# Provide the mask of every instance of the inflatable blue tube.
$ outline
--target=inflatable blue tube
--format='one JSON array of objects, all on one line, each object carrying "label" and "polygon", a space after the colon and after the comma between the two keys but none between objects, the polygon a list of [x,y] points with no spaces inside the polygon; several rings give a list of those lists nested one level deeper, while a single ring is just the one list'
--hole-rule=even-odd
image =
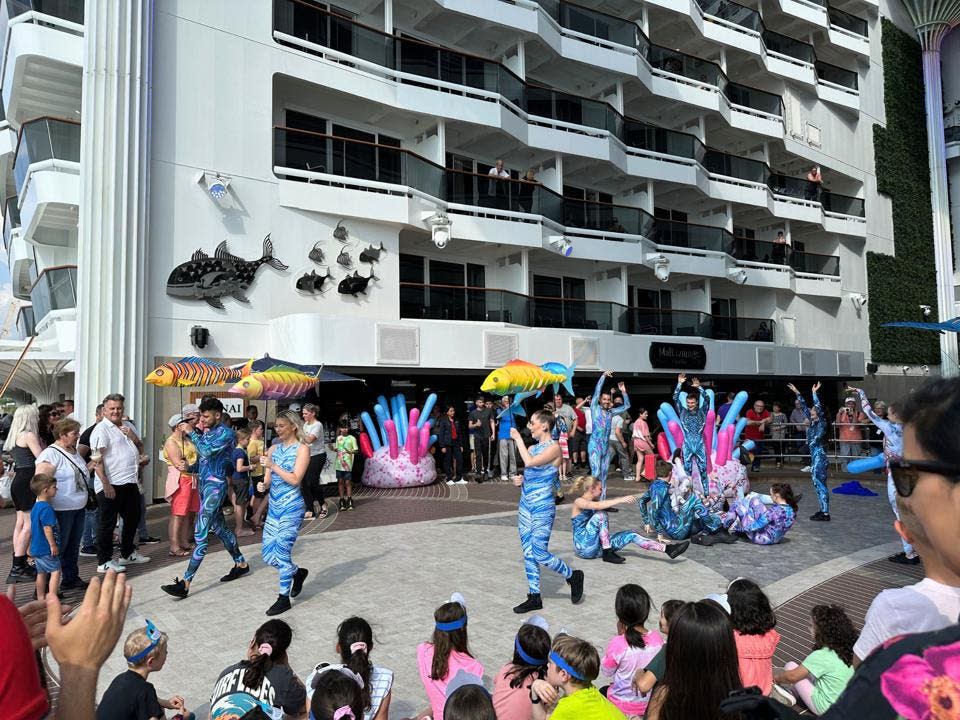
[{"label": "inflatable blue tube", "polygon": [[417,424],[418,429],[424,426],[429,418],[437,400],[437,397],[435,393],[431,393],[426,399]]},{"label": "inflatable blue tube", "polygon": [[434,445],[437,440],[437,436],[435,435],[430,435],[430,437],[427,446],[427,450],[428,450]]},{"label": "inflatable blue tube", "polygon": [[725,427],[733,424],[735,420],[742,410],[746,403],[748,398],[748,395],[746,391],[741,391],[736,394],[731,406],[720,425],[721,430]]},{"label": "inflatable blue tube", "polygon": [[403,447],[405,443],[406,434],[402,415],[403,415],[400,404],[401,400],[400,395],[396,395],[391,398],[391,416],[396,426],[399,444]]},{"label": "inflatable blue tube", "polygon": [[388,440],[385,424],[386,420],[390,419],[387,413],[389,407],[378,402],[374,407],[375,414],[377,418],[381,433],[381,441],[382,445],[388,445]]},{"label": "inflatable blue tube", "polygon": [[[755,445],[754,441],[748,440],[741,445],[749,451],[751,451],[754,449]],[[732,458],[739,459],[740,455],[740,448],[738,447],[733,451]]]},{"label": "inflatable blue tube", "polygon": [[886,457],[882,454],[878,454],[873,456],[854,460],[848,463],[845,468],[846,472],[854,474],[863,473],[885,468],[886,464]]},{"label": "inflatable blue tube", "polygon": [[[747,423],[747,419],[743,416],[736,424],[734,432],[733,443],[734,447],[739,442],[739,438],[741,434]],[[733,411],[732,407],[730,412]]]},{"label": "inflatable blue tube", "polygon": [[715,395],[714,390],[710,389],[706,389],[705,391],[709,401],[709,410],[713,410],[715,413]]},{"label": "inflatable blue tube", "polygon": [[396,396],[397,400],[397,408],[400,417],[402,430],[400,434],[402,439],[401,442],[405,444],[408,433],[409,415],[404,394],[401,393]]},{"label": "inflatable blue tube", "polygon": [[367,433],[370,437],[371,445],[375,451],[382,447],[382,442],[371,417],[367,411],[363,411],[360,416]]},{"label": "inflatable blue tube", "polygon": [[668,428],[668,419],[662,408],[657,410],[657,416],[659,421],[660,421],[663,432],[666,436],[668,444],[672,455],[676,450],[676,444]]},{"label": "inflatable blue tube", "polygon": [[[682,425],[676,410],[670,403],[665,402],[660,404],[660,410],[662,410],[668,421],[672,420]],[[664,429],[667,430],[666,424],[664,424]]]}]

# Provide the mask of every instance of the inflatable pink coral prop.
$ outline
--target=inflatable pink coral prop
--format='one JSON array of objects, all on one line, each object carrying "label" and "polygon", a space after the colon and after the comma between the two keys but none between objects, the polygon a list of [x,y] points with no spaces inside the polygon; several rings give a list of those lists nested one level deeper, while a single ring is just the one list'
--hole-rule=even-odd
[{"label": "inflatable pink coral prop", "polygon": [[431,434],[430,422],[426,420],[437,399],[433,393],[427,398],[422,411],[415,407],[406,413],[406,400],[402,394],[398,394],[388,403],[385,397],[380,396],[374,408],[377,425],[368,412],[361,413],[361,419],[367,432],[361,433],[360,446],[366,460],[361,482],[366,486],[384,488],[396,488],[429,485],[436,480],[436,467],[430,448],[437,438]]},{"label": "inflatable pink coral prop", "polygon": [[366,460],[362,476],[362,482],[364,486],[383,488],[396,488],[428,485],[434,482],[437,474],[433,456],[429,453],[421,456],[415,463],[405,450],[400,451],[396,458],[391,458],[389,447],[382,447]]}]

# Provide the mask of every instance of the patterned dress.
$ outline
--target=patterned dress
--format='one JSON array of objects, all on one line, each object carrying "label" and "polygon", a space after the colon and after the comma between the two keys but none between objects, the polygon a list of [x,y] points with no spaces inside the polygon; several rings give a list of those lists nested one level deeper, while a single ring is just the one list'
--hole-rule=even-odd
[{"label": "patterned dress", "polygon": [[752,543],[763,545],[779,544],[796,519],[796,513],[790,506],[775,503],[767,496],[763,496],[756,493],[751,493],[732,503],[729,510],[723,518],[723,523],[730,532],[743,532]]},{"label": "patterned dress", "polygon": [[192,581],[207,552],[210,531],[218,536],[236,564],[243,564],[245,560],[239,549],[236,537],[225,522],[222,510],[223,501],[227,491],[226,468],[231,462],[231,456],[235,446],[235,434],[229,426],[221,423],[205,432],[193,431],[190,436],[199,456],[198,486],[200,497],[200,510],[196,517],[194,535],[196,545],[184,576],[185,581]]},{"label": "patterned dress", "polygon": [[[540,566],[542,565],[568,579],[572,576],[572,571],[563,560],[549,552],[548,547],[556,510],[554,495],[554,484],[558,474],[557,468],[552,464],[525,468],[518,512],[518,528],[530,594],[540,594]],[[530,447],[529,453],[535,457],[552,445],[553,441],[549,440]]]},{"label": "patterned dress", "polygon": [[673,399],[684,435],[682,450],[684,468],[687,473],[692,474],[694,464],[696,464],[701,479],[706,477],[706,450],[704,444],[703,432],[709,403],[706,393],[702,391],[699,394],[699,404],[696,410],[690,411],[682,401],[680,395],[682,384],[678,382],[675,388]]},{"label": "patterned dress", "polygon": [[638,503],[644,524],[654,528],[658,533],[675,540],[683,540],[701,531],[716,533],[721,526],[719,517],[709,512],[698,494],[692,493],[684,500],[678,501],[676,511],[671,500],[671,488],[665,480],[659,479],[651,483],[646,492],[639,498]]},{"label": "patterned dress", "polygon": [[[306,508],[300,488],[285,481],[276,473],[272,473],[270,482],[268,512],[263,532],[262,557],[265,563],[277,568],[279,572],[279,591],[281,595],[289,596],[294,577],[299,569],[293,562],[291,556],[293,546],[297,538]],[[273,463],[286,472],[293,472],[300,443],[295,442],[290,445],[277,445],[273,451]]]},{"label": "patterned dress", "polygon": [[587,509],[581,511],[578,515],[571,518],[575,551],[578,557],[586,559],[593,559],[601,556],[603,549],[608,548],[618,551],[629,544],[633,543],[646,550],[658,552],[663,552],[667,549],[665,544],[644,537],[633,531],[621,531],[611,536],[609,532],[608,516],[606,512]]},{"label": "patterned dress", "polygon": [[601,499],[606,498],[606,481],[611,459],[610,442],[612,419],[614,415],[629,411],[630,403],[627,393],[623,394],[624,405],[607,410],[601,407],[599,401],[606,375],[602,373],[597,382],[591,401],[592,431],[588,445],[588,456],[592,475],[600,481],[602,489]]},{"label": "patterned dress", "polygon": [[814,391],[812,395],[813,407],[817,412],[818,417],[816,421],[811,420],[810,410],[807,406],[803,397],[798,392],[797,396],[801,410],[806,418],[810,423],[806,429],[806,438],[811,456],[811,472],[820,507],[820,511],[825,514],[829,514],[829,494],[826,484],[828,468],[828,460],[825,441],[826,431],[826,421],[817,395]]}]

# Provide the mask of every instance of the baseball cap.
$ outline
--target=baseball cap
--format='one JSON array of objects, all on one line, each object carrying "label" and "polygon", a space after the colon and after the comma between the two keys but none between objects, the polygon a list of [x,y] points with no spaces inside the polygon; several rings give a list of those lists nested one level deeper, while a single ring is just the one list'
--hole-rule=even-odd
[{"label": "baseball cap", "polygon": [[181,412],[182,415],[187,416],[193,414],[199,414],[200,410],[198,404],[187,404],[182,407]]},{"label": "baseball cap", "polygon": [[171,428],[175,428],[181,423],[185,422],[185,419],[182,413],[178,413],[171,416],[168,421],[168,426]]}]

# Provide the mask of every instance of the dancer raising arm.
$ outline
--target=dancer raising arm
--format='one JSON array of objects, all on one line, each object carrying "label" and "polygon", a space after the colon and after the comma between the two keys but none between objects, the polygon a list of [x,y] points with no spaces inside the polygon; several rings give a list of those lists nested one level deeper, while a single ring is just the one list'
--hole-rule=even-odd
[{"label": "dancer raising arm", "polygon": [[786,385],[790,390],[795,393],[801,409],[809,423],[806,429],[806,437],[811,456],[811,474],[821,509],[809,518],[813,521],[830,521],[829,504],[829,493],[826,486],[828,463],[826,448],[826,423],[817,393],[822,384],[818,381],[812,388],[812,399],[813,407],[809,408],[801,394],[793,384]]},{"label": "dancer raising arm", "polygon": [[683,405],[680,401],[680,395],[682,387],[686,380],[686,373],[679,373],[673,399],[684,435],[682,450],[684,468],[687,473],[692,475],[694,462],[699,470],[699,479],[705,488],[707,483],[706,468],[706,449],[704,445],[703,433],[709,402],[705,393],[701,391],[699,378],[694,377],[691,382],[693,391],[687,395]]},{"label": "dancer raising arm", "polygon": [[612,371],[608,370],[602,373],[598,379],[594,393],[590,400],[590,406],[592,422],[592,432],[589,436],[588,453],[591,474],[601,482],[601,498],[606,498],[606,480],[611,460],[610,443],[612,420],[614,415],[627,412],[631,406],[624,382],[620,382],[618,386],[624,401],[622,406],[614,408],[611,394],[603,392],[603,385],[606,379],[612,376]]},{"label": "dancer raising arm", "polygon": [[514,612],[520,614],[543,608],[540,591],[540,564],[564,577],[571,588],[571,600],[575,605],[582,599],[584,576],[582,570],[573,570],[562,560],[549,552],[548,547],[556,510],[554,498],[554,483],[558,473],[556,465],[562,456],[558,443],[552,441],[553,415],[545,411],[537,411],[531,416],[528,426],[537,444],[527,449],[519,432],[514,426],[510,432],[525,465],[523,475],[516,475],[514,485],[521,487],[521,495],[518,513],[518,527],[529,589],[527,600],[514,608]]},{"label": "dancer raising arm", "polygon": [[308,569],[297,567],[293,562],[291,556],[293,546],[296,541],[306,506],[299,488],[310,463],[309,445],[305,443],[299,416],[294,411],[285,411],[278,415],[275,425],[276,432],[280,442],[270,448],[267,455],[261,457],[261,463],[265,470],[264,480],[259,483],[261,493],[269,489],[269,503],[263,533],[262,556],[265,563],[277,568],[279,572],[279,594],[277,600],[265,613],[269,616],[278,615],[291,608],[290,598],[299,595],[308,573]]},{"label": "dancer raising arm", "polygon": [[581,493],[575,500],[571,510],[571,519],[575,551],[578,557],[590,560],[602,555],[603,561],[618,564],[622,563],[626,560],[615,552],[632,543],[646,550],[665,553],[671,558],[675,558],[688,548],[689,540],[669,545],[643,537],[635,531],[621,531],[611,536],[606,509],[619,504],[636,503],[637,497],[632,495],[600,501],[601,484],[591,476],[583,476],[574,483],[574,491]]}]

